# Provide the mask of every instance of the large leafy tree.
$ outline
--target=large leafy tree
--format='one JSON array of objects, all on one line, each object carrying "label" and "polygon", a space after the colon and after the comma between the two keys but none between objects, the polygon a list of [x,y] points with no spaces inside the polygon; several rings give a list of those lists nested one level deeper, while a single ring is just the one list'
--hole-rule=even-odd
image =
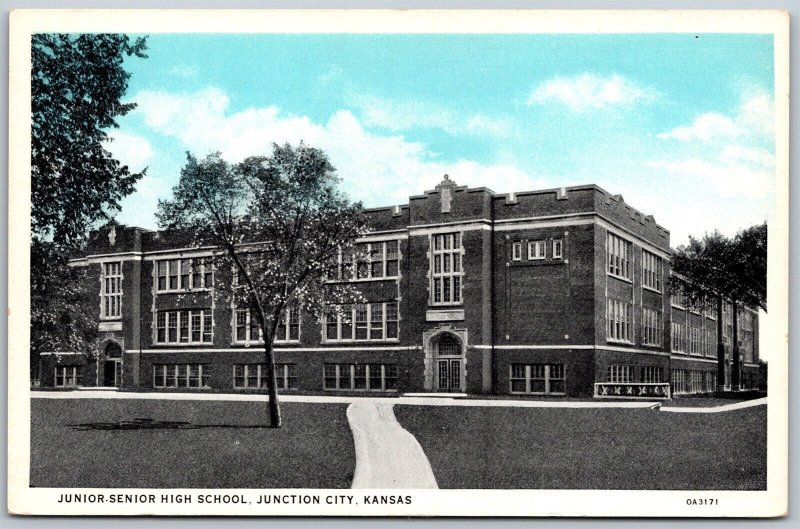
[{"label": "large leafy tree", "polygon": [[732,386],[737,390],[740,386],[740,369],[741,361],[738,343],[738,315],[741,305],[767,310],[767,224],[763,223],[741,231],[731,239],[716,231],[699,238],[690,237],[689,244],[680,247],[674,252],[671,265],[673,271],[679,275],[679,280],[671,282],[671,291],[682,293],[690,306],[701,308],[713,306],[717,314],[717,327],[718,385],[725,385],[724,371],[725,353],[722,334],[724,322],[723,317],[723,304],[728,300],[733,308],[732,321],[733,332],[732,341]]},{"label": "large leafy tree", "polygon": [[270,426],[281,427],[281,419],[278,401],[273,345],[280,322],[289,308],[300,308],[320,318],[330,307],[362,300],[360,294],[347,284],[331,284],[326,281],[328,268],[339,252],[353,252],[356,239],[366,231],[366,222],[360,203],[351,203],[339,190],[335,171],[324,152],[301,143],[298,147],[275,145],[270,156],[253,156],[236,165],[225,162],[217,152],[200,161],[190,154],[170,200],[160,202],[157,215],[161,229],[178,230],[194,234],[196,244],[215,247],[213,261],[218,274],[227,279],[216,282],[214,295],[229,298],[238,308],[247,308],[260,329],[266,364]]},{"label": "large leafy tree", "polygon": [[130,74],[122,67],[125,56],[145,57],[146,42],[144,38],[131,39],[125,34],[84,34],[75,36],[62,34],[37,34],[32,37],[31,99],[32,109],[31,195],[32,203],[32,231],[35,238],[49,240],[62,247],[81,242],[91,224],[106,217],[109,209],[119,209],[119,200],[134,191],[134,185],[143,173],[133,173],[113,157],[106,147],[109,136],[107,130],[118,126],[116,119],[134,109],[136,104],[120,102],[127,89]]},{"label": "large leafy tree", "polygon": [[119,207],[119,199],[131,193],[144,172],[133,173],[112,156],[106,148],[109,139],[108,130],[118,126],[116,119],[134,109],[136,104],[120,102],[127,89],[130,74],[122,67],[126,56],[145,57],[146,43],[144,38],[133,39],[121,34],[37,34],[32,36],[31,103],[31,202],[31,375],[35,374],[39,352],[46,350],[90,351],[96,325],[81,305],[85,295],[80,289],[82,271],[67,267],[67,258],[81,247],[89,230]]}]

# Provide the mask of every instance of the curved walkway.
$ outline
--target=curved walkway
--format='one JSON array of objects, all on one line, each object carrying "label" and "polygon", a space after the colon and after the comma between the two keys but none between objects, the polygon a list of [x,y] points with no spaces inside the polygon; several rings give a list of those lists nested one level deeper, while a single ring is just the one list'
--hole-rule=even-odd
[{"label": "curved walkway", "polygon": [[767,405],[768,399],[766,397],[757,399],[718,406],[704,407],[687,407],[661,406],[659,411],[682,413],[718,413],[731,411],[764,405]]},{"label": "curved walkway", "polygon": [[354,489],[437,489],[438,486],[429,462],[419,443],[413,435],[402,427],[395,417],[393,410],[394,402],[369,399],[353,401],[346,413],[354,438],[356,458],[356,467],[352,487]]}]

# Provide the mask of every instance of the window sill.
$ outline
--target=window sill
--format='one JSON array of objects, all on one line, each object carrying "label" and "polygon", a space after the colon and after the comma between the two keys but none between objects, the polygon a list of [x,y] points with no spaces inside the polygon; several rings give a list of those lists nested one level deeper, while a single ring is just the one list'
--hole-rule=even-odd
[{"label": "window sill", "polygon": [[642,284],[642,289],[645,290],[656,293],[660,295],[664,295],[662,291],[652,287]]},{"label": "window sill", "polygon": [[633,346],[637,345],[635,343],[631,341],[621,340],[607,339],[607,344],[625,345]]},{"label": "window sill", "polygon": [[611,277],[626,283],[633,284],[633,283],[632,279],[626,278],[627,277],[617,275],[610,272],[607,272],[607,277]]}]

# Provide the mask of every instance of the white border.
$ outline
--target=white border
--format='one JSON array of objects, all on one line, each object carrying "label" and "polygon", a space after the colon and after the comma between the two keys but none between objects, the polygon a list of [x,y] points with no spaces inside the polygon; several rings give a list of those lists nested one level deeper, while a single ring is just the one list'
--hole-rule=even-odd
[{"label": "white border", "polygon": [[[786,512],[787,501],[788,269],[788,74],[788,16],[778,11],[488,11],[287,11],[157,11],[132,10],[98,11],[72,10],[32,11],[13,11],[10,30],[9,229],[9,397],[9,462],[9,509],[16,513],[226,515],[259,514],[292,515],[394,515],[527,516],[540,515],[605,516],[778,516]],[[775,222],[770,225],[769,299],[772,324],[761,329],[771,340],[768,456],[768,491],[737,492],[517,490],[507,491],[481,490],[391,491],[414,498],[411,506],[341,506],[273,506],[268,509],[243,509],[237,506],[186,504],[127,505],[79,504],[56,505],[55,501],[63,489],[29,489],[28,482],[30,447],[30,395],[26,365],[29,339],[28,300],[30,181],[30,134],[29,45],[31,32],[190,32],[443,33],[635,33],[688,32],[771,33],[775,35],[776,155],[777,165]],[[718,497],[719,505],[699,508],[686,505],[687,497]],[[312,490],[309,494],[339,494],[343,491]],[[200,494],[194,489],[155,492]],[[247,494],[268,493],[272,491],[235,491]]]}]

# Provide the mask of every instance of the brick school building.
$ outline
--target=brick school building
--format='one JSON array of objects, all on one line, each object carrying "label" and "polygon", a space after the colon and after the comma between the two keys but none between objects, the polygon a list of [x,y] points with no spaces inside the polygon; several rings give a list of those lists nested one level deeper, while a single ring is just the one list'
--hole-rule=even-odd
[{"label": "brick school building", "polygon": [[[286,312],[275,344],[279,386],[284,393],[331,393],[392,394],[434,392],[505,395],[593,396],[601,384],[670,384],[673,394],[710,392],[716,388],[717,326],[722,325],[727,385],[733,369],[741,369],[742,386],[753,387],[758,383],[758,317],[751,309],[740,310],[740,366],[732,364],[732,308],[726,304],[722,323],[713,312],[697,313],[669,294],[670,232],[617,196],[593,185],[506,194],[457,185],[447,177],[435,189],[409,198],[408,204],[366,210],[372,231],[360,241],[368,259],[360,263],[341,255],[331,281],[352,281],[369,302],[348,307],[352,318],[328,316],[319,322],[300,308]],[[40,385],[46,387],[100,386],[154,390],[263,391],[266,375],[257,329],[248,312],[220,301],[214,295],[215,282],[224,280],[202,259],[212,254],[210,248],[195,248],[175,234],[117,225],[102,228],[91,239],[86,255],[72,260],[71,265],[85,267],[97,295],[86,304],[95,317],[102,337],[98,350],[89,352],[57,351],[41,355]]]}]

